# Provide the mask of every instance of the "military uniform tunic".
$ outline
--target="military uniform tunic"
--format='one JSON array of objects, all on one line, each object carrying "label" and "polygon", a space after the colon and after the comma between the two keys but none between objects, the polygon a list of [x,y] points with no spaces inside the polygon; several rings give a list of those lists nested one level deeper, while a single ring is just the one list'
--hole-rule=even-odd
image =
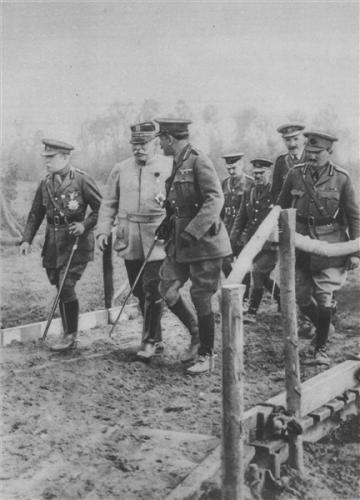
[{"label": "military uniform tunic", "polygon": [[237,213],[240,207],[241,201],[243,195],[244,189],[244,179],[243,175],[237,175],[235,176],[230,176],[225,179],[222,184],[222,188],[224,195],[224,205],[222,213],[222,217],[229,236]]},{"label": "military uniform tunic", "polygon": [[[168,194],[167,198],[170,216],[171,232],[166,248],[167,256],[161,268],[160,273],[161,278],[160,289],[162,295],[170,305],[175,304],[179,297],[179,290],[189,277],[192,283],[190,292],[196,310],[199,317],[211,314],[211,296],[216,292],[221,270],[222,258],[232,253],[229,238],[224,224],[220,217],[224,199],[219,178],[212,163],[205,155],[188,144],[180,156],[182,161],[174,162],[173,172],[174,176],[171,186],[168,180]],[[180,235],[185,231],[192,236],[191,242],[184,241]]]},{"label": "military uniform tunic", "polygon": [[[306,164],[302,164],[295,167],[289,172],[278,200],[282,208],[292,207],[297,209],[296,222],[296,231],[305,235],[332,243],[360,237],[360,221],[359,208],[352,183],[348,174],[344,169],[330,162],[324,168],[319,170],[320,175],[317,180],[312,176],[310,167]],[[331,307],[332,293],[342,286],[346,278],[346,265],[347,257],[332,257],[330,258],[297,252],[298,285],[297,290],[299,302],[308,303],[311,292],[310,283],[314,284],[316,300],[326,307]],[[304,182],[313,188],[313,196],[311,196],[305,186]],[[315,195],[322,209],[319,209],[314,200]]]},{"label": "military uniform tunic", "polygon": [[279,156],[275,161],[272,180],[272,187],[273,197],[275,201],[280,193],[286,177],[289,171],[296,165],[305,162],[305,151],[304,149],[299,159],[295,161],[293,156],[289,152]]},{"label": "military uniform tunic", "polygon": [[[93,260],[94,252],[94,240],[93,229],[96,224],[101,198],[99,191],[93,179],[84,172],[71,167],[60,185],[55,188],[51,174],[42,180],[36,192],[24,231],[23,242],[31,243],[45,216],[47,221],[44,246],[42,251],[43,265],[46,268],[59,269],[67,263],[74,241],[74,236],[69,234],[68,225],[74,222],[80,222],[84,225],[85,231],[79,238],[78,248],[72,260],[73,264]],[[90,212],[86,213],[89,206]]]},{"label": "military uniform tunic", "polygon": [[[235,219],[231,235],[231,245],[236,256],[242,248],[242,235],[244,231],[246,232],[245,243],[247,243],[255,233],[274,205],[273,200],[271,185],[269,184],[261,188],[254,185],[244,193],[240,209]],[[276,266],[277,258],[277,248],[272,242],[265,242],[262,251],[254,258],[253,273],[254,288],[258,288],[262,287],[263,275],[268,276]]]},{"label": "military uniform tunic", "polygon": [[[141,260],[145,258],[154,239],[155,231],[165,216],[165,211],[155,199],[160,195],[165,198],[165,180],[169,177],[172,167],[172,160],[168,157],[157,155],[146,166],[138,166],[133,156],[116,165],[111,172],[107,182],[105,195],[101,205],[97,229],[97,234],[109,235],[116,219],[116,236],[114,247],[125,260]],[[158,241],[148,261],[164,260],[165,254],[163,242]]]}]

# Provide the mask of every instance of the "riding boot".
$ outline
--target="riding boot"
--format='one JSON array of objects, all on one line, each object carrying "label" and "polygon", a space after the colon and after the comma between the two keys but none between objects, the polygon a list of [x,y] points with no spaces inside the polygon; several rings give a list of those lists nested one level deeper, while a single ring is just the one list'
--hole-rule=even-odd
[{"label": "riding boot", "polygon": [[263,288],[253,288],[250,294],[249,306],[248,311],[249,314],[256,315],[256,314],[261,302],[263,294]]},{"label": "riding boot", "polygon": [[316,351],[322,348],[326,345],[328,338],[331,321],[332,310],[328,307],[319,306],[318,311],[318,324],[316,329],[315,348]]},{"label": "riding boot", "polygon": [[142,338],[142,343],[148,342],[155,343],[162,341],[161,322],[161,318],[163,310],[163,301],[164,300],[160,299],[154,302],[150,302],[146,299],[144,306],[144,316]]},{"label": "riding boot", "polygon": [[243,297],[243,300],[246,301],[249,299],[250,292],[251,278],[251,274],[249,273],[247,273],[244,278],[242,282],[246,287]]},{"label": "riding boot", "polygon": [[64,319],[65,317],[67,328],[67,334],[62,337],[58,343],[50,348],[54,351],[65,351],[73,347],[76,341],[78,327],[79,307],[79,303],[77,299],[67,303],[63,303]]},{"label": "riding boot", "polygon": [[255,323],[256,321],[256,314],[262,299],[263,293],[263,288],[253,288],[250,293],[249,306],[247,310],[244,314],[244,323],[246,324]]},{"label": "riding boot", "polygon": [[278,309],[279,313],[281,311],[280,300],[280,291],[279,287],[276,282],[269,277],[264,278],[264,284],[267,289],[271,294],[277,303],[278,305]]},{"label": "riding boot", "polygon": [[214,343],[214,336],[215,328],[214,313],[207,314],[209,315],[199,317],[199,331],[200,345],[198,353],[200,357],[201,356],[212,355]]},{"label": "riding boot", "polygon": [[169,307],[172,313],[176,315],[189,331],[192,337],[199,336],[199,328],[197,318],[195,314],[185,302],[181,296],[174,305]]},{"label": "riding boot", "polygon": [[299,305],[299,307],[301,311],[306,317],[310,319],[310,320],[316,328],[317,328],[319,320],[319,309],[317,304],[315,301],[311,301],[308,305],[304,306],[303,305]]}]

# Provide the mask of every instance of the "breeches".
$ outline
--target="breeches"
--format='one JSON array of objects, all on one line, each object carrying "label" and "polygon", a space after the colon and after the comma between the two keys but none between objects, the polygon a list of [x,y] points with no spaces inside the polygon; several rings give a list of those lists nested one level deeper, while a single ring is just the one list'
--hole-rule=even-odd
[{"label": "breeches", "polygon": [[211,297],[217,290],[218,284],[220,277],[222,265],[222,258],[213,259],[188,263],[177,263],[173,256],[169,255],[165,258],[160,269],[160,285],[159,287],[160,293],[170,307],[174,305],[180,297],[180,290],[189,278],[191,282],[190,294],[198,316],[205,316],[211,313]]},{"label": "breeches", "polygon": [[[141,276],[136,285],[133,292],[134,296],[138,298],[142,311],[145,301],[145,299],[150,302],[154,302],[162,298],[159,292],[159,273],[160,267],[163,261],[161,260],[147,262],[142,272]],[[130,287],[132,287],[144,261],[142,260],[125,260],[125,264],[129,281]]]},{"label": "breeches", "polygon": [[307,306],[314,297],[319,306],[328,307],[332,306],[333,293],[340,289],[344,284],[346,280],[347,274],[345,267],[335,268],[336,267],[329,268],[314,272],[307,269],[296,267],[296,295],[299,306]]},{"label": "breeches", "polygon": [[[80,279],[87,265],[87,262],[83,262],[81,263],[77,263],[70,265],[70,267],[60,294],[60,300],[64,303],[75,301],[77,298],[76,294],[75,289],[76,282]],[[58,288],[60,285],[64,276],[66,264],[60,268],[46,268],[46,272],[50,283]]]},{"label": "breeches", "polygon": [[264,250],[259,253],[254,262],[252,271],[253,283],[253,288],[263,288],[264,283],[264,279],[269,276],[276,266],[278,256],[277,251],[271,250]]}]

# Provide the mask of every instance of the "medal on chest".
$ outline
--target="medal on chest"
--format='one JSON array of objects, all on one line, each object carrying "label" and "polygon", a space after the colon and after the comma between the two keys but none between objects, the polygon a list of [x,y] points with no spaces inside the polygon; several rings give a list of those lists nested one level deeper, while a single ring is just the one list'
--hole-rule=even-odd
[{"label": "medal on chest", "polygon": [[77,193],[76,191],[69,193],[69,201],[67,205],[68,209],[73,211],[78,209],[79,207],[79,201],[76,199]]}]

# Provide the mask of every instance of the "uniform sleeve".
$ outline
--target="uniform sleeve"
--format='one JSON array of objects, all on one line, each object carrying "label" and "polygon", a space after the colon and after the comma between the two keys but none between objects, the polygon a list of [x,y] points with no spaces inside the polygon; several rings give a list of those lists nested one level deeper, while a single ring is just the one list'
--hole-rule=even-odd
[{"label": "uniform sleeve", "polygon": [[31,244],[35,235],[41,224],[44,218],[46,212],[46,208],[42,202],[42,183],[40,183],[35,194],[31,208],[28,217],[24,231],[22,241],[27,242]]},{"label": "uniform sleeve", "polygon": [[104,196],[101,203],[97,227],[97,235],[104,234],[108,236],[111,232],[118,210],[120,198],[120,172],[118,167],[115,167],[111,172],[107,181]]},{"label": "uniform sleeve", "polygon": [[239,252],[240,247],[242,246],[240,242],[242,233],[244,230],[248,222],[248,216],[246,206],[246,201],[248,195],[244,194],[241,203],[240,208],[235,218],[234,223],[231,230],[230,239],[232,249],[235,256],[237,256]]},{"label": "uniform sleeve", "polygon": [[83,194],[84,200],[91,210],[85,218],[83,224],[86,230],[90,230],[96,225],[101,201],[101,195],[99,190],[94,180],[90,176],[86,175],[83,180]]},{"label": "uniform sleeve", "polygon": [[293,169],[289,171],[279,195],[276,201],[276,205],[280,205],[283,209],[291,208],[292,202],[292,197],[291,192],[293,181],[292,179],[293,175]]},{"label": "uniform sleeve", "polygon": [[215,222],[219,221],[220,215],[224,202],[224,197],[218,175],[211,161],[205,157],[200,156],[196,158],[194,167],[195,179],[203,201],[200,209],[196,215],[185,228],[185,230],[198,240],[203,237],[213,224]]},{"label": "uniform sleeve", "polygon": [[340,204],[343,209],[348,223],[349,233],[350,239],[357,239],[360,235],[360,222],[359,205],[356,200],[355,190],[350,177],[347,177],[344,187],[341,194]]},{"label": "uniform sleeve", "polygon": [[273,174],[272,185],[272,189],[273,199],[277,199],[281,191],[283,184],[283,180],[285,173],[286,175],[284,162],[282,158],[283,157],[278,157],[276,161],[275,162]]}]

